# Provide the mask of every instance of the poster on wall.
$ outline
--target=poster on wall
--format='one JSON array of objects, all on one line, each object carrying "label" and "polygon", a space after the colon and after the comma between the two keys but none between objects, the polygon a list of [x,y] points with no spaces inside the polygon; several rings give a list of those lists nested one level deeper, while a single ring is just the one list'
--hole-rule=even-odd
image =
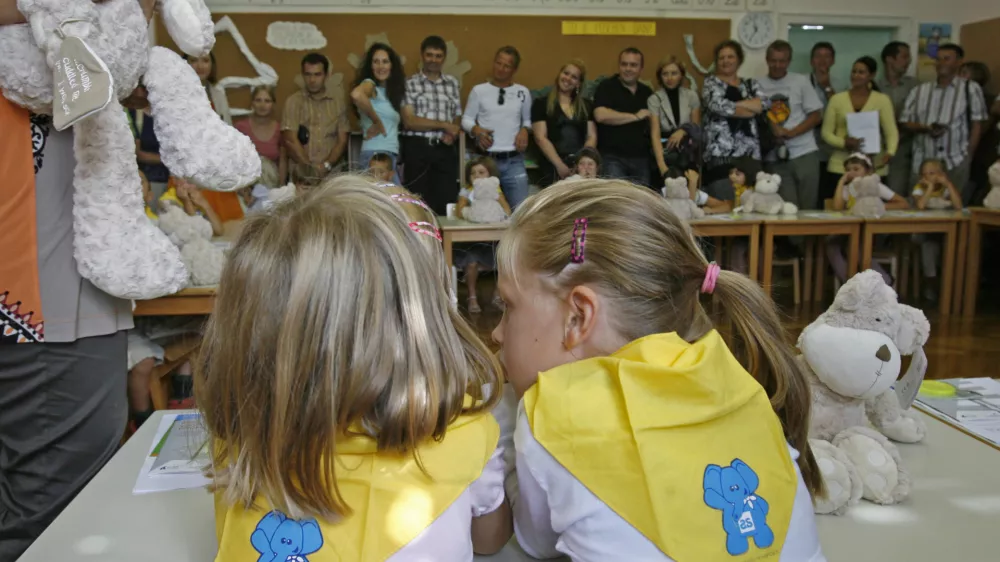
[{"label": "poster on wall", "polygon": [[917,77],[922,81],[932,80],[936,77],[935,64],[939,47],[947,43],[951,42],[952,30],[951,24],[943,23],[921,23],[919,30],[919,40],[917,64]]}]

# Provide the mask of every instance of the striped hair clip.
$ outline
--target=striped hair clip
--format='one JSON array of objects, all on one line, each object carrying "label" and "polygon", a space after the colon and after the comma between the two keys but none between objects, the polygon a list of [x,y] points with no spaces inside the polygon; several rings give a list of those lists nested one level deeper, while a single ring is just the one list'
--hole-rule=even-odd
[{"label": "striped hair clip", "polygon": [[585,245],[588,222],[588,218],[577,218],[574,222],[574,226],[572,235],[572,239],[570,251],[571,255],[570,259],[571,263],[580,264],[584,262],[585,258]]},{"label": "striped hair clip", "polygon": [[415,221],[408,224],[410,229],[419,234],[431,236],[439,241],[443,240],[440,230],[432,223],[424,221]]}]

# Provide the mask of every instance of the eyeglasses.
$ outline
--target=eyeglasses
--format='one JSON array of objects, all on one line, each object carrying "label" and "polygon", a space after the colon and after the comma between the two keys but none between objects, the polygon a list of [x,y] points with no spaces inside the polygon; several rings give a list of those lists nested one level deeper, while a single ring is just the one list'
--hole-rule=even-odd
[{"label": "eyeglasses", "polygon": [[505,88],[500,88],[499,90],[499,94],[497,104],[502,106],[503,104],[504,106],[505,98]]}]

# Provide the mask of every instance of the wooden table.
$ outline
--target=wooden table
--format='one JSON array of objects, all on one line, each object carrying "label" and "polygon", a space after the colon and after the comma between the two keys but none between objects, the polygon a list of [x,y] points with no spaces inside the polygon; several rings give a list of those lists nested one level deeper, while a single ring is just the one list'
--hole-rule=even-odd
[{"label": "wooden table", "polygon": [[688,221],[696,237],[749,237],[749,250],[748,260],[749,276],[753,281],[758,281],[758,275],[760,226],[763,221],[763,217],[756,215],[744,215],[727,214],[723,215],[709,215],[704,218]]},{"label": "wooden table", "polygon": [[[857,273],[859,243],[861,235],[862,219],[841,212],[823,211],[802,211],[795,215],[784,215],[769,217],[763,221],[763,243],[764,247],[762,285],[769,294],[772,289],[772,283],[774,248],[774,238],[778,236],[813,236],[844,235],[848,236],[847,261],[847,278]],[[826,262],[822,257],[822,251],[818,251],[816,261],[815,298],[821,301],[823,274]],[[806,254],[806,262],[804,274],[805,282],[805,300],[809,300],[812,286],[810,277],[812,266],[813,244],[809,244]]]},{"label": "wooden table", "polygon": [[971,216],[968,231],[968,263],[964,281],[964,302],[961,312],[966,315],[975,315],[979,284],[979,275],[982,251],[981,246],[983,228],[1000,228],[1000,209],[990,209],[977,207],[969,209]]},{"label": "wooden table", "polygon": [[198,315],[209,315],[213,311],[217,287],[193,287],[184,289],[177,293],[155,299],[136,301],[136,305],[132,316]]},{"label": "wooden table", "polygon": [[875,236],[879,234],[897,234],[940,233],[944,234],[942,273],[941,277],[940,312],[941,316],[947,316],[951,313],[956,263],[956,253],[965,254],[965,247],[959,248],[959,224],[969,219],[963,211],[889,211],[882,218],[865,220],[862,238],[862,269],[869,269],[871,265]]},{"label": "wooden table", "polygon": [[439,216],[437,219],[442,233],[442,239],[446,262],[449,269],[453,266],[453,244],[457,242],[497,242],[508,227],[508,223],[497,223],[485,224],[475,223],[464,220]]}]

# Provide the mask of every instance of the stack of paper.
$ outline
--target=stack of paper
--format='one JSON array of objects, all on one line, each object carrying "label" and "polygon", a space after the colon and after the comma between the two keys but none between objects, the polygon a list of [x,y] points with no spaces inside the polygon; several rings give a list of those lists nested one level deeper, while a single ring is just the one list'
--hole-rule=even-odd
[{"label": "stack of paper", "polygon": [[138,494],[203,487],[208,484],[208,480],[203,474],[203,469],[211,463],[207,446],[207,436],[200,414],[168,414],[163,417],[146,459],[139,473],[133,492]]},{"label": "stack of paper", "polygon": [[1000,447],[1000,381],[988,378],[970,378],[968,379],[948,379],[937,382],[948,383],[956,389],[953,396],[929,396],[922,393],[918,394],[915,405],[922,410]]}]

